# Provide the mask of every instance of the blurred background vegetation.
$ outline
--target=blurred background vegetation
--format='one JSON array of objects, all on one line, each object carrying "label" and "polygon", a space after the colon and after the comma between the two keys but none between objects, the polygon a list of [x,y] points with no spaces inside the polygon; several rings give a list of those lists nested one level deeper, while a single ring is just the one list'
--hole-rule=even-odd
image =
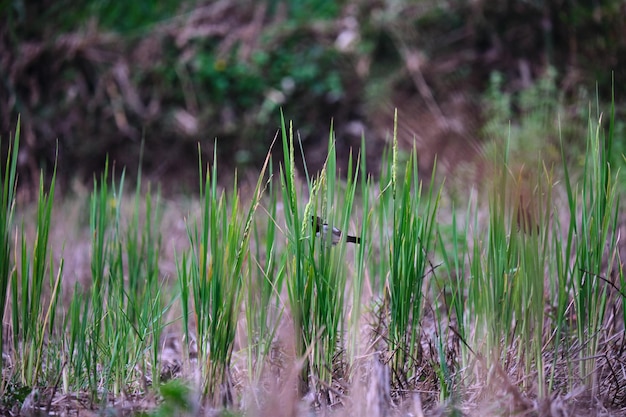
[{"label": "blurred background vegetation", "polygon": [[[618,121],[624,120],[626,65],[626,3],[622,0],[449,0],[366,0],[344,1],[306,0],[119,1],[105,0],[0,0],[0,131],[4,152],[20,114],[22,123],[21,186],[37,185],[40,167],[51,173],[58,145],[60,187],[66,191],[90,181],[104,166],[105,156],[134,172],[140,159],[141,141],[145,141],[143,168],[149,179],[162,182],[166,190],[197,190],[197,143],[210,155],[216,142],[220,169],[225,173],[259,167],[277,131],[280,107],[294,123],[310,168],[319,168],[323,162],[331,120],[336,134],[339,166],[345,172],[350,150],[360,148],[362,134],[367,142],[368,168],[375,174],[392,128],[394,108],[399,110],[399,138],[405,147],[417,146],[421,171],[428,173],[437,154],[443,170],[450,174],[485,154],[489,143],[512,134],[519,153],[543,151],[549,156],[561,134],[572,154],[584,140],[590,101],[610,99],[614,81]],[[623,122],[616,127],[619,145],[624,150]]]}]

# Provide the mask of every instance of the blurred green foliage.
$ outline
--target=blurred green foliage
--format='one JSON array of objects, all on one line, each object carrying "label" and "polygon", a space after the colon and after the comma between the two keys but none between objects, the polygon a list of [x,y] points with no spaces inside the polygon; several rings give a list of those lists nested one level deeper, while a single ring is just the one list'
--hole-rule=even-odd
[{"label": "blurred green foliage", "polygon": [[[477,117],[498,124],[521,116],[541,127],[546,124],[538,118],[554,115],[554,104],[547,103],[543,94],[565,106],[568,100],[580,99],[580,87],[599,82],[600,96],[609,97],[613,69],[617,81],[626,77],[626,39],[622,34],[626,8],[621,0],[608,0],[600,3],[503,1],[478,3],[465,0],[445,4],[432,0],[381,2],[375,0],[329,2],[325,0],[243,0],[128,2],[107,0],[51,1],[0,0],[0,85],[0,133],[9,133],[18,114],[22,115],[30,165],[52,164],[58,139],[64,166],[77,166],[77,172],[59,174],[92,178],[93,166],[103,166],[106,153],[121,165],[133,166],[139,159],[139,142],[146,140],[145,168],[175,176],[185,169],[187,160],[196,157],[197,141],[207,141],[206,152],[217,137],[219,157],[224,166],[258,164],[264,157],[277,129],[279,108],[299,126],[299,136],[307,146],[323,146],[331,118],[337,127],[338,159],[360,144],[343,138],[342,126],[355,121],[372,131],[382,131],[380,124],[389,121],[380,115],[398,96],[424,98],[424,89],[416,88],[413,56],[418,57],[418,73],[444,112],[446,99],[460,92],[476,101],[495,100],[489,106],[476,105]],[[499,73],[499,96],[493,94],[493,73]],[[506,105],[507,115],[492,113],[499,104]],[[484,133],[495,127],[486,125],[468,134]],[[615,82],[618,103],[624,83]],[[384,142],[383,134],[366,140]],[[548,67],[554,70],[547,80],[544,76]],[[342,47],[339,39],[353,39]]]},{"label": "blurred green foliage", "polygon": [[[164,0],[156,2],[145,1],[87,0],[65,0],[30,2],[23,0],[2,0],[0,4],[0,12],[5,14],[10,23],[10,29],[14,29],[19,37],[36,36],[37,32],[53,30],[58,33],[80,29],[88,20],[97,20],[99,25],[104,29],[111,30],[124,34],[130,34],[147,29],[152,25],[162,20],[170,18],[180,9],[181,2],[174,0]],[[189,4],[195,3],[191,0]]]},{"label": "blurred green foliage", "polygon": [[555,145],[554,141],[558,141],[559,123],[559,111],[563,111],[562,102],[556,83],[556,71],[549,67],[545,74],[541,77],[530,87],[517,93],[506,92],[502,74],[498,72],[491,73],[489,86],[484,97],[486,122],[483,127],[483,135],[490,139],[497,138],[508,132],[512,145],[521,151],[533,152],[549,144]]},{"label": "blurred green foliage", "polygon": [[302,94],[307,93],[318,97],[328,93],[339,96],[343,91],[341,78],[335,64],[338,54],[333,50],[310,44],[305,40],[294,38],[282,43],[280,48],[255,51],[250,62],[238,62],[235,50],[226,58],[217,57],[210,48],[202,48],[195,57],[191,65],[191,74],[195,87],[206,94],[206,99],[213,105],[221,105],[228,102],[242,108],[249,108],[260,103],[263,99],[263,94],[269,89],[275,89],[289,95],[295,90]]},{"label": "blurred green foliage", "polygon": [[345,0],[334,1],[320,0],[270,0],[269,5],[270,13],[274,12],[278,8],[285,4],[290,20],[297,22],[304,22],[309,20],[313,17],[317,19],[331,19],[337,17],[341,9],[345,3]]}]

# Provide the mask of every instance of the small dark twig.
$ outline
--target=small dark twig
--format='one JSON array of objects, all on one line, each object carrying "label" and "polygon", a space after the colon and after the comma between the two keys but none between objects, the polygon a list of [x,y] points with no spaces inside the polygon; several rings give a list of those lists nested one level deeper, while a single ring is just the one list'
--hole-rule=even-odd
[{"label": "small dark twig", "polygon": [[579,268],[579,271],[590,275],[600,279],[606,283],[618,292],[619,292],[622,297],[626,299],[626,294],[612,282],[606,278],[600,275],[590,271],[586,270],[583,268]]}]

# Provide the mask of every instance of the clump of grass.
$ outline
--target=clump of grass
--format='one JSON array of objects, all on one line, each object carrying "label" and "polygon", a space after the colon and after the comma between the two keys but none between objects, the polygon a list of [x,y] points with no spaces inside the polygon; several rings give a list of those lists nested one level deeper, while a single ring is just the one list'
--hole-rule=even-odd
[{"label": "clump of grass", "polygon": [[[215,152],[212,170],[207,169],[204,183],[199,190],[202,203],[202,215],[200,223],[188,226],[188,234],[192,252],[189,258],[184,254],[178,269],[180,285],[184,294],[188,285],[191,289],[196,325],[196,331],[202,390],[203,395],[213,404],[231,405],[233,401],[232,384],[230,366],[236,329],[243,295],[242,291],[245,271],[244,264],[248,257],[250,236],[252,232],[253,217],[262,195],[265,166],[260,174],[249,209],[241,220],[240,206],[236,186],[233,191],[233,201],[227,202],[224,192],[219,192],[217,184],[217,155]],[[187,332],[189,328],[187,321],[183,326]],[[202,164],[200,159],[199,169],[202,176]],[[183,302],[188,298],[184,295]],[[183,320],[188,321],[186,315]]]},{"label": "clump of grass", "polygon": [[[10,236],[13,224],[13,217],[15,205],[16,181],[17,183],[16,175],[20,136],[20,122],[18,117],[17,127],[14,138],[9,140],[6,164],[2,173],[0,169],[0,183],[2,183],[2,192],[0,195],[0,317],[4,324],[4,315],[7,310],[9,282],[13,273],[12,271],[14,267],[10,260],[11,254]],[[0,345],[4,351],[6,342],[4,328],[0,335]],[[1,390],[3,393],[6,380],[3,374]],[[0,365],[4,369],[4,354],[0,358]]]},{"label": "clump of grass", "polygon": [[[10,259],[6,263],[2,278],[3,298],[3,306],[6,307],[6,289],[9,282],[11,286],[12,328],[13,352],[24,360],[13,362],[17,365],[14,369],[21,384],[32,387],[38,383],[42,372],[43,362],[47,357],[44,352],[44,344],[48,335],[54,330],[57,311],[56,307],[59,295],[63,266],[62,260],[58,272],[54,274],[50,252],[49,232],[51,224],[50,220],[55,189],[55,169],[49,190],[45,192],[42,176],[40,180],[36,217],[36,236],[31,248],[26,239],[23,222],[15,237],[15,246],[20,248],[19,254],[15,251],[15,258],[12,269]],[[16,168],[14,160],[19,143],[19,127],[13,145],[13,154],[10,147],[4,179],[3,202],[7,203],[3,221],[5,237],[11,224],[16,184]],[[47,274],[52,292],[44,302],[44,288]],[[2,250],[3,256],[8,256],[11,249],[7,241]],[[61,365],[57,362],[45,364],[52,369],[59,370]]]},{"label": "clump of grass", "polygon": [[[469,365],[476,361],[484,371],[483,377],[493,370],[500,381],[509,369],[522,368],[527,381],[516,388],[508,380],[501,387],[515,398],[515,403],[521,407],[530,407],[529,403],[520,400],[525,389],[528,396],[545,398],[558,387],[570,390],[583,383],[594,393],[598,388],[598,357],[602,341],[608,338],[605,315],[607,305],[611,302],[609,277],[624,274],[616,269],[619,202],[619,173],[612,168],[611,158],[613,121],[609,123],[608,133],[602,133],[600,117],[588,134],[585,165],[578,182],[570,175],[564,150],[562,154],[562,171],[558,174],[538,160],[535,170],[511,162],[507,146],[493,165],[498,169],[489,196],[489,214],[486,226],[482,228],[476,218],[472,221],[468,210],[464,225],[458,233],[454,226],[451,241],[440,241],[445,268],[453,278],[449,290],[451,294],[450,315],[456,318],[455,331],[465,346],[462,363]],[[453,226],[457,224],[457,214],[452,215]]]},{"label": "clump of grass", "polygon": [[[22,371],[21,382],[33,387],[37,382],[42,365],[44,341],[47,334],[51,333],[54,328],[56,313],[56,307],[62,274],[63,262],[61,262],[58,274],[54,275],[49,256],[49,238],[50,222],[54,192],[54,175],[50,189],[47,194],[43,188],[43,181],[41,177],[37,208],[36,237],[32,251],[30,253],[22,226],[21,233],[21,254],[19,262],[20,268],[13,271],[11,283],[13,312],[13,337],[15,351],[26,359]],[[48,272],[52,293],[49,297],[47,311],[43,311],[46,303],[42,303],[45,279]]]},{"label": "clump of grass", "polygon": [[[295,142],[292,129],[287,130],[283,118],[282,123],[282,138],[284,159],[281,168],[281,182],[287,227],[287,243],[285,265],[287,273],[291,278],[285,282],[294,327],[296,354],[302,361],[299,391],[302,395],[310,390],[321,391],[320,404],[330,404],[333,380],[345,378],[345,364],[352,360],[346,356],[349,303],[346,298],[349,273],[346,258],[347,246],[346,237],[350,229],[359,171],[352,171],[352,156],[349,161],[344,184],[338,182],[334,137],[331,127],[328,143],[328,155],[323,168],[313,179],[305,169],[308,197],[299,196],[295,167]],[[350,317],[352,325],[352,354],[356,353],[359,316],[364,273],[362,268],[351,283],[353,304]],[[332,233],[317,233],[316,227],[324,227],[316,222],[318,217],[330,228],[335,227],[343,232],[336,245],[332,245]],[[359,233],[361,239],[357,251],[362,260],[368,244],[364,230]],[[358,160],[357,165],[365,172],[364,160]],[[303,208],[301,202],[308,198]]]},{"label": "clump of grass", "polygon": [[248,263],[246,286],[246,307],[245,312],[247,337],[249,350],[247,355],[248,371],[252,384],[259,384],[266,370],[275,337],[284,309],[280,302],[280,292],[283,287],[286,274],[278,240],[278,216],[277,203],[278,193],[274,187],[272,162],[270,157],[268,168],[267,197],[267,204],[264,208],[265,215],[257,212],[256,220],[253,224],[253,239],[254,244],[251,250],[252,256]]},{"label": "clump of grass", "polygon": [[[160,233],[155,233],[159,228],[160,217],[158,196],[155,202],[149,189],[144,197],[136,193],[129,223],[124,227],[122,220],[123,206],[124,172],[117,184],[114,178],[110,186],[107,168],[104,174],[94,184],[94,190],[90,203],[90,227],[92,239],[91,277],[93,281],[88,291],[75,287],[64,326],[67,330],[67,337],[63,342],[64,350],[69,369],[64,370],[64,391],[88,388],[93,399],[106,399],[106,393],[110,391],[116,396],[134,386],[133,390],[145,391],[149,384],[159,382],[159,344],[164,316],[177,297],[163,300],[159,271]],[[140,222],[141,201],[145,201],[145,211]],[[140,188],[140,174],[137,187]]]},{"label": "clump of grass", "polygon": [[399,379],[398,383],[404,387],[415,375],[415,370],[420,366],[421,334],[420,322],[422,318],[424,281],[426,276],[433,265],[430,259],[435,242],[435,219],[440,198],[441,188],[436,193],[434,178],[431,178],[430,185],[426,195],[422,195],[422,179],[418,177],[418,168],[415,152],[411,153],[406,164],[403,177],[398,178],[398,167],[397,132],[394,128],[394,144],[390,178],[383,177],[380,182],[388,184],[380,198],[386,200],[380,207],[389,207],[390,211],[389,215],[393,220],[391,234],[382,248],[388,248],[389,274],[386,278],[389,298],[389,339],[388,346],[395,377]]},{"label": "clump of grass", "polygon": [[[602,116],[595,126],[590,119],[588,147],[582,177],[581,194],[576,193],[575,201],[569,181],[567,183],[571,217],[576,218],[574,211],[580,208],[580,223],[572,224],[576,248],[576,258],[570,273],[573,283],[575,311],[577,315],[576,328],[580,343],[579,356],[579,374],[585,383],[597,392],[598,386],[596,369],[597,365],[596,357],[604,326],[604,319],[611,289],[606,284],[606,280],[614,275],[615,260],[618,256],[616,245],[617,241],[617,224],[619,209],[619,196],[616,188],[619,183],[619,172],[613,173],[610,157],[613,146],[614,112],[613,106],[607,137],[601,129]],[[599,277],[606,277],[604,281]]]}]

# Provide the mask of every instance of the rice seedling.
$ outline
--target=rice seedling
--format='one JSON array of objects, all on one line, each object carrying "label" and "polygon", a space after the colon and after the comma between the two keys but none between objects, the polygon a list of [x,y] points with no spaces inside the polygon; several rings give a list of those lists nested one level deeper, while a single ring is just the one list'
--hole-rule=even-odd
[{"label": "rice seedling", "polygon": [[[6,162],[3,170],[0,170],[0,181],[2,184],[2,192],[0,195],[0,305],[0,317],[4,324],[4,317],[9,299],[9,285],[13,271],[14,266],[11,262],[11,247],[10,242],[12,230],[16,188],[16,173],[20,136],[20,122],[18,118],[17,126],[14,138],[9,143]],[[0,335],[0,345],[4,349],[6,342],[4,328]],[[0,392],[4,392],[6,380],[3,375]],[[4,353],[0,358],[0,363],[4,370],[5,362]]]},{"label": "rice seedling", "polygon": [[[249,209],[241,220],[239,199],[235,188],[233,192],[234,200],[228,203],[223,192],[219,192],[217,185],[217,157],[215,153],[212,169],[206,171],[205,181],[200,190],[202,205],[202,216],[199,224],[188,225],[188,234],[192,252],[190,257],[183,256],[179,271],[180,289],[190,285],[196,324],[197,353],[200,370],[200,382],[203,394],[211,404],[229,405],[233,403],[232,382],[230,368],[234,339],[243,295],[242,291],[245,271],[244,265],[248,258],[250,237],[252,233],[252,221],[263,192],[264,168],[259,177]],[[200,159],[199,170],[202,177],[202,163]],[[184,325],[187,332],[189,325]]]},{"label": "rice seedling", "polygon": [[284,308],[279,302],[285,276],[284,262],[281,261],[279,243],[277,239],[277,196],[274,186],[272,164],[270,160],[267,188],[268,201],[265,210],[265,217],[262,213],[257,215],[257,220],[253,225],[254,245],[252,249],[253,256],[248,265],[246,288],[246,326],[249,349],[247,358],[248,362],[248,373],[252,379],[254,384],[258,384],[265,372],[268,358]]},{"label": "rice seedling", "polygon": [[379,278],[385,280],[389,306],[389,322],[388,347],[395,378],[401,386],[407,386],[408,381],[414,377],[415,372],[421,361],[421,334],[420,322],[423,314],[424,288],[424,279],[434,268],[431,258],[435,242],[435,219],[442,189],[436,190],[433,177],[426,195],[422,194],[423,179],[418,178],[418,167],[414,151],[409,156],[405,168],[403,177],[398,177],[399,163],[399,151],[397,147],[397,131],[394,129],[394,145],[392,153],[391,176],[381,178],[382,183],[387,184],[380,196],[380,200],[386,200],[378,206],[387,213],[378,218],[392,218],[391,234],[384,237],[382,248],[386,248],[387,253],[380,256],[388,256],[389,273]]},{"label": "rice seedling", "polygon": [[[37,235],[32,251],[29,250],[23,231],[23,225],[21,231],[21,255],[19,261],[19,274],[17,268],[13,271],[11,283],[13,307],[13,331],[14,349],[25,359],[21,377],[22,383],[32,386],[37,383],[42,364],[44,341],[46,335],[54,326],[54,322],[59,286],[62,274],[62,263],[56,278],[50,265],[51,261],[49,257],[49,236],[50,220],[54,190],[54,176],[49,194],[43,191],[43,181],[40,179],[40,186],[37,211]],[[50,285],[53,290],[48,301],[48,310],[44,313],[45,304],[41,302],[45,280],[48,271],[50,271]]]}]

